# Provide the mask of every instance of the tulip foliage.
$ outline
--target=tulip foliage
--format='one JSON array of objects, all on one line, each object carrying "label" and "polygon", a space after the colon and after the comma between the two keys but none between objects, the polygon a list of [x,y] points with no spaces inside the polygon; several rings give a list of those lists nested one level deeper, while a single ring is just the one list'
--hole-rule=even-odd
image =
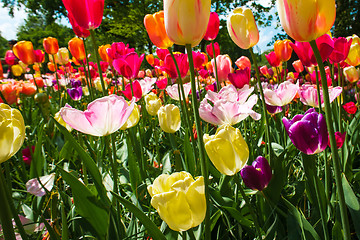
[{"label": "tulip foliage", "polygon": [[[63,1],[76,36],[65,46],[61,46],[55,37],[44,38],[42,49],[34,49],[31,41],[21,41],[5,54],[5,62],[12,74],[4,73],[0,81],[0,200],[1,239],[269,239],[350,239],[360,237],[359,184],[360,149],[359,96],[359,38],[355,36],[333,38],[327,33],[335,19],[333,1],[276,1],[283,29],[296,41],[278,40],[266,58],[269,64],[260,67],[255,60],[242,55],[232,60],[229,53],[223,52],[221,42],[216,42],[221,16],[211,12],[210,0],[164,0],[164,11],[144,15],[144,24],[150,41],[158,48],[151,54],[141,52],[124,42],[102,42],[97,48],[94,33],[103,20],[104,0]],[[226,19],[229,36],[238,48],[249,49],[251,56],[260,36],[252,9],[245,7],[238,7],[230,11]],[[173,43],[186,46],[187,54],[174,51]],[[206,53],[193,48],[205,40]],[[86,39],[91,31],[92,45]],[[294,73],[286,68],[294,65]],[[311,7],[304,12],[305,5]]]}]

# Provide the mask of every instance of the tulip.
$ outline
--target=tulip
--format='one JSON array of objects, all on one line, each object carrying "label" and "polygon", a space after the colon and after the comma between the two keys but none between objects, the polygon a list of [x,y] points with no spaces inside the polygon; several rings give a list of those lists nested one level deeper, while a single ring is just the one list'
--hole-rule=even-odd
[{"label": "tulip", "polygon": [[199,52],[194,52],[193,50],[192,54],[193,56],[194,68],[198,70],[203,67],[203,66],[207,61],[207,55],[205,53]]},{"label": "tulip", "polygon": [[299,89],[299,85],[297,84],[293,84],[293,83],[289,81],[285,81],[279,85],[273,90],[269,88],[265,88],[264,91],[264,96],[266,104],[273,106],[283,106],[289,104],[294,98],[297,94]]},{"label": "tulip", "polygon": [[144,101],[145,99],[146,109],[150,116],[156,116],[158,111],[162,105],[160,98],[156,97],[158,96],[152,92],[151,92],[145,96]]},{"label": "tulip", "polygon": [[250,83],[250,68],[246,67],[245,69],[241,69],[234,72],[236,73],[229,73],[228,76],[229,81],[237,88],[241,88],[245,85]]},{"label": "tulip", "polygon": [[265,56],[267,60],[270,65],[270,66],[275,67],[279,67],[281,64],[281,60],[276,54],[274,51],[270,52],[269,54],[265,54]]},{"label": "tulip", "polygon": [[45,60],[45,53],[41,50],[37,49],[39,50],[34,50],[35,58],[35,63],[43,63]]},{"label": "tulip", "polygon": [[156,54],[160,60],[165,61],[165,57],[169,54],[170,54],[170,53],[168,49],[164,49],[158,48],[156,50]]},{"label": "tulip", "polygon": [[[219,82],[222,82],[228,79],[228,74],[233,72],[232,63],[230,57],[227,55],[220,55],[216,57],[216,61],[218,77]],[[215,72],[215,65],[214,58],[211,62],[213,68],[213,72]]]},{"label": "tulip", "polygon": [[68,49],[64,47],[65,48],[60,48],[57,54],[57,62],[61,65],[66,65],[69,61],[70,60],[69,57],[69,51]]},{"label": "tulip", "polygon": [[343,70],[344,74],[346,78],[349,82],[353,83],[358,81],[360,76],[359,75],[359,70],[358,70],[353,66],[349,66],[351,67],[345,67]]},{"label": "tulip", "polygon": [[215,135],[210,136],[206,133],[203,138],[206,152],[214,166],[223,174],[231,176],[235,174],[241,170],[245,166],[249,156],[249,151],[248,146],[241,134],[239,129],[233,127],[225,124],[218,128]]},{"label": "tulip", "polygon": [[24,72],[23,68],[18,64],[14,65],[11,66],[11,71],[15,77],[21,76]]},{"label": "tulip", "polygon": [[81,132],[94,136],[105,136],[110,134],[120,129],[124,124],[129,117],[134,108],[134,104],[133,102],[129,105],[123,97],[115,95],[110,95],[95,100],[88,105],[87,110],[83,111],[78,110],[71,107],[67,105],[60,110],[60,114],[63,120],[73,128]]},{"label": "tulip", "polygon": [[270,181],[272,177],[272,171],[268,162],[266,158],[261,156],[258,156],[255,161],[253,161],[252,165],[245,166],[241,171],[240,173],[243,180],[246,186],[254,190],[262,191],[265,187],[266,188]]},{"label": "tulip", "polygon": [[164,79],[161,79],[157,81],[156,82],[157,87],[162,90],[166,88],[167,84],[168,83],[166,78],[162,78]]},{"label": "tulip", "polygon": [[75,37],[70,40],[68,44],[69,49],[73,57],[80,61],[84,60],[86,56],[85,51],[83,40],[79,38]]},{"label": "tulip", "polygon": [[329,57],[330,60],[335,63],[339,63],[345,60],[347,57],[348,56],[352,41],[352,39],[347,40],[347,39],[343,37],[338,37],[340,38],[335,38],[333,39],[334,43],[334,48],[332,52]]},{"label": "tulip", "polygon": [[159,11],[159,12],[152,14],[147,14],[144,19],[144,24],[150,39],[154,45],[155,45],[159,48],[166,49],[172,46],[174,44],[173,43],[169,38],[166,33],[164,19],[164,11]]},{"label": "tulip", "polygon": [[322,114],[317,113],[315,109],[311,108],[302,115],[296,115],[291,121],[285,117],[282,120],[286,131],[290,139],[296,148],[305,154],[310,155],[318,153],[323,151],[327,147],[328,141],[328,133],[325,119]]},{"label": "tulip", "polygon": [[[345,140],[346,134],[346,132],[342,133],[340,132],[335,132],[335,137],[336,145],[337,149],[340,149],[343,145]],[[330,142],[329,140],[328,142],[328,146],[331,147]]]},{"label": "tulip", "polygon": [[[169,96],[173,99],[178,101],[180,100],[179,91],[179,85],[177,84],[173,84],[172,86],[168,86],[167,85],[166,90]],[[183,84],[183,86],[185,98],[187,98],[191,90],[191,84],[189,83],[185,83],[187,84]],[[182,100],[184,100],[183,98]]]},{"label": "tulip", "polygon": [[21,147],[24,141],[25,137],[25,127],[24,120],[19,110],[12,108],[6,104],[0,102],[0,163],[4,162],[13,156]]},{"label": "tulip", "polygon": [[[316,86],[311,85],[307,84],[303,84],[305,85],[302,85],[299,91],[300,99],[301,102],[306,105],[319,108],[319,104]],[[329,91],[330,103],[334,101],[341,93],[343,88],[339,87],[329,87]],[[324,108],[324,104],[323,93],[321,89],[320,95],[322,108]]]},{"label": "tulip", "polygon": [[343,107],[345,111],[349,114],[355,114],[357,111],[357,107],[354,102],[349,102],[345,104],[344,103]]},{"label": "tulip", "polygon": [[[0,84],[0,90],[5,98],[5,99],[9,105],[11,105],[17,102],[18,94],[18,90],[17,86],[11,83],[6,83],[8,84]],[[0,103],[2,103],[2,98],[0,98]],[[15,65],[11,67],[18,66],[16,65]],[[1,161],[1,157],[0,159]]]},{"label": "tulip", "polygon": [[48,62],[47,65],[48,69],[53,72],[55,72],[56,71],[55,66],[56,65],[52,62]]},{"label": "tulip", "polygon": [[304,67],[301,61],[302,60],[297,60],[292,63],[292,64],[294,68],[297,73],[302,73],[300,72],[304,71]]},{"label": "tulip", "polygon": [[17,59],[13,51],[11,50],[7,50],[5,56],[5,60],[6,64],[10,66],[15,64],[15,60]]},{"label": "tulip", "polygon": [[264,76],[268,78],[272,76],[270,75],[268,67],[265,65],[261,67],[260,66],[260,70],[259,68],[260,73],[264,75]]},{"label": "tulip", "polygon": [[125,90],[121,92],[126,98],[130,100],[134,98],[135,101],[137,101],[141,99],[142,95],[142,89],[140,84],[138,80],[136,80],[130,83],[125,86]]},{"label": "tulip", "polygon": [[77,101],[81,100],[82,95],[83,95],[82,91],[82,87],[77,87],[75,88],[68,88],[67,91],[69,95],[72,100]]},{"label": "tulip", "polygon": [[22,85],[21,93],[28,96],[34,95],[36,92],[36,86],[32,83],[28,82],[24,82]]},{"label": "tulip", "polygon": [[79,26],[70,12],[68,12],[68,17],[69,21],[72,26],[73,32],[80,38],[86,38],[90,36],[90,31]]},{"label": "tulip", "polygon": [[254,46],[258,43],[259,39],[259,32],[252,12],[249,8],[243,7],[239,7],[234,9],[227,19],[227,26],[228,32],[231,38],[236,45],[243,49],[248,49]]},{"label": "tulip", "polygon": [[217,36],[219,31],[220,22],[218,14],[215,12],[211,12],[206,32],[204,38],[206,40],[210,41],[214,40]]},{"label": "tulip", "polygon": [[349,42],[352,38],[352,42],[349,51],[346,61],[349,65],[356,66],[358,66],[360,63],[360,38],[356,35],[354,33],[354,35],[350,37],[346,37]]},{"label": "tulip", "polygon": [[129,46],[127,43],[126,45],[122,42],[115,42],[113,43],[112,43],[111,47],[106,49],[106,51],[109,57],[113,59],[121,58],[123,57],[129,53],[134,52],[134,48],[129,48]]},{"label": "tulip", "polygon": [[142,95],[143,96],[144,96],[150,92],[154,87],[155,81],[156,83],[156,78],[144,77],[143,79],[139,80],[139,83],[141,87]]},{"label": "tulip", "polygon": [[60,111],[59,111],[54,115],[54,119],[63,126],[70,132],[74,129],[70,126],[70,125],[65,122],[61,116]]},{"label": "tulip", "polygon": [[[162,70],[166,72],[172,80],[178,78],[178,75],[174,61],[169,53],[168,56],[167,54],[164,61],[164,65],[162,66]],[[184,78],[187,74],[189,70],[189,65],[188,61],[187,54],[181,54],[174,54],[174,57],[180,70],[181,78]]]},{"label": "tulip", "polygon": [[107,45],[102,45],[98,47],[98,51],[100,56],[102,60],[106,62],[111,63],[113,59],[108,55],[107,50],[107,49],[111,49],[111,45],[109,44],[105,44]]},{"label": "tulip", "polygon": [[170,133],[174,133],[180,129],[181,123],[180,111],[178,107],[173,104],[169,104],[165,106],[161,106],[157,113],[159,121],[159,124],[161,128],[164,132]]},{"label": "tulip", "polygon": [[290,46],[291,41],[287,39],[283,40],[277,40],[274,44],[274,51],[277,57],[283,62],[288,61],[291,57],[293,49],[292,50],[291,44]]},{"label": "tulip", "polygon": [[39,177],[39,180],[36,178],[30,179],[26,184],[27,192],[36,196],[41,197],[45,195],[46,193],[46,191],[51,191],[53,187],[55,178],[55,173],[51,173],[50,175],[47,175]]},{"label": "tulip", "polygon": [[20,59],[21,61],[27,65],[32,65],[35,61],[35,55],[33,47],[33,44],[29,41],[20,41],[13,46],[13,51],[16,57]]},{"label": "tulip", "polygon": [[117,71],[119,73],[123,76],[127,78],[136,78],[138,74],[141,64],[144,58],[145,54],[143,54],[139,57],[137,53],[133,52],[127,54],[124,58],[118,58],[113,61],[113,65],[114,67]]},{"label": "tulip", "polygon": [[32,156],[35,150],[35,146],[30,146],[32,147],[28,147],[22,150],[22,155],[24,163],[28,165],[29,167],[30,165],[32,160]]},{"label": "tulip", "polygon": [[327,33],[331,28],[335,20],[336,11],[335,4],[335,0],[307,0],[303,1],[297,0],[277,0],[277,7],[280,19],[281,24],[287,34],[292,38],[297,41],[302,42],[308,42],[314,40],[323,35]]},{"label": "tulip", "polygon": [[250,71],[251,67],[251,63],[249,58],[245,56],[241,56],[243,57],[238,58],[235,63],[236,66],[240,69],[244,70],[245,68],[249,68]]},{"label": "tulip", "polygon": [[153,184],[147,188],[151,198],[151,204],[158,212],[162,220],[164,220],[173,231],[185,231],[201,224],[205,217],[207,208],[206,204],[205,193],[204,178],[201,176],[194,179],[188,172],[177,172],[170,175],[166,174],[162,174],[154,180]]},{"label": "tulip", "polygon": [[201,0],[197,1],[189,0],[164,0],[164,14],[165,28],[168,36],[170,40],[176,44],[181,45],[189,44],[193,47],[198,45],[205,35],[209,20],[210,15],[211,1],[209,0]]},{"label": "tulip", "polygon": [[[212,49],[212,44],[210,44],[206,46],[206,51],[211,58],[214,58],[213,47]],[[220,53],[220,48],[218,43],[216,42],[214,42],[215,56],[216,58]]]},{"label": "tulip", "polygon": [[56,55],[59,49],[58,41],[57,39],[52,37],[48,37],[43,39],[43,46],[45,50],[46,53],[50,55]]},{"label": "tulip", "polygon": [[[137,125],[140,119],[140,110],[137,104],[135,102],[134,107],[134,108],[131,114],[124,124],[120,129],[121,130],[125,130],[133,127]],[[128,102],[128,105],[132,104],[130,103],[132,102]]]},{"label": "tulip", "polygon": [[68,13],[72,15],[76,23],[82,28],[88,30],[94,29],[98,28],[101,23],[103,15],[104,5],[104,0],[79,0],[75,1],[71,0],[63,0],[63,3]]}]

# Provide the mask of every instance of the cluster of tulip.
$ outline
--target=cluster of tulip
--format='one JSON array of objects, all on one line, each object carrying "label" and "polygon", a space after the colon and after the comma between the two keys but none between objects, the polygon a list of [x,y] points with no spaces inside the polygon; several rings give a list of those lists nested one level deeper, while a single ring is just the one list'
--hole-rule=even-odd
[{"label": "cluster of tulip", "polygon": [[[220,20],[218,14],[210,11],[211,0],[164,0],[164,10],[144,17],[144,24],[150,39],[157,48],[156,55],[139,54],[127,44],[118,42],[97,47],[94,30],[101,25],[105,0],[62,0],[76,37],[70,40],[67,47],[60,48],[56,39],[51,37],[43,39],[44,50],[34,50],[31,41],[20,41],[6,54],[5,59],[15,77],[33,71],[28,80],[1,79],[0,85],[0,134],[0,199],[6,208],[0,214],[5,240],[15,237],[11,219],[16,222],[17,232],[23,239],[29,239],[10,196],[9,181],[13,176],[27,183],[20,185],[28,194],[25,200],[19,200],[24,213],[34,222],[43,221],[47,230],[45,238],[58,239],[60,231],[64,239],[77,238],[90,234],[99,239],[120,239],[138,236],[164,240],[166,235],[176,239],[180,231],[183,238],[203,235],[205,239],[230,233],[235,238],[274,237],[289,237],[291,230],[283,224],[296,223],[299,231],[295,237],[306,237],[330,239],[329,229],[332,225],[332,238],[342,233],[345,239],[350,239],[350,227],[360,235],[358,227],[349,225],[348,206],[359,202],[349,182],[360,177],[353,169],[358,152],[357,134],[359,130],[357,104],[348,100],[359,99],[359,73],[355,66],[360,65],[360,40],[358,36],[333,38],[328,33],[335,20],[335,1],[299,1],[277,0],[278,10],[283,29],[296,41],[278,40],[266,58],[271,68],[257,65],[252,49],[259,41],[259,33],[252,11],[244,6],[234,9],[227,18],[227,30],[234,43],[243,49],[249,49],[253,61],[243,55],[235,61],[236,71],[229,56],[220,54],[219,44],[214,42],[219,31]],[[86,46],[86,37],[91,37],[95,52],[96,63],[89,61]],[[294,51],[300,59],[292,63],[296,72],[287,72],[287,64]],[[203,40],[210,41],[205,53],[191,50]],[[41,65],[45,60],[45,51],[48,55],[48,68],[53,74],[41,75]],[[185,45],[186,53],[172,52],[172,44]],[[311,206],[306,209],[307,218],[295,207],[302,204]],[[141,70],[144,57],[153,69]],[[337,210],[331,199],[338,199],[340,215],[334,214]],[[15,153],[22,148],[26,134],[26,141],[22,150],[23,162]],[[15,165],[20,162],[18,170],[10,172],[9,164]],[[308,14],[302,15],[302,4],[308,4]],[[350,209],[352,219],[358,219],[359,213]],[[295,186],[301,186],[289,195],[288,190]],[[33,211],[28,209],[29,202],[35,206]],[[238,232],[228,229],[233,223]],[[52,203],[50,211],[47,205],[45,199]],[[253,190],[244,192],[243,185]],[[273,219],[275,226],[265,219]],[[251,69],[255,70],[255,76],[251,76]],[[321,221],[322,227],[314,226]],[[32,64],[34,70],[26,69]]]}]

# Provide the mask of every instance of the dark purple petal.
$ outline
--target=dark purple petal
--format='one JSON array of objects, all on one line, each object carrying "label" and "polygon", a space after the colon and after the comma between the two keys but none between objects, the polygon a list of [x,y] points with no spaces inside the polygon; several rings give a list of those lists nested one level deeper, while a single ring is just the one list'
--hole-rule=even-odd
[{"label": "dark purple petal", "polygon": [[272,177],[272,171],[270,166],[266,158],[262,156],[258,156],[254,162],[253,161],[253,165],[256,169],[260,169],[262,184],[263,182],[263,188],[266,187],[269,183]]},{"label": "dark purple petal", "polygon": [[240,173],[242,178],[244,182],[247,187],[255,190],[259,190],[261,191],[263,189],[262,184],[260,178],[261,178],[258,170],[257,170],[252,166],[245,166],[241,171]]},{"label": "dark purple petal", "polygon": [[73,100],[77,101],[81,99],[82,95],[82,88],[80,87],[76,88],[67,89],[67,91],[72,100]]}]

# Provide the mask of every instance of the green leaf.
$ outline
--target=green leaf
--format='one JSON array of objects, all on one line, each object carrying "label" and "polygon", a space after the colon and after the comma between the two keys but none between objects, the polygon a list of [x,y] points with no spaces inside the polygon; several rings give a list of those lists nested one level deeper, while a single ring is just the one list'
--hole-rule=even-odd
[{"label": "green leaf", "polygon": [[143,211],[142,211],[134,205],[134,204],[115,193],[111,192],[117,200],[127,208],[130,212],[134,214],[144,226],[153,239],[158,240],[166,240],[165,236],[163,234],[155,224],[145,215]]},{"label": "green leaf", "polygon": [[189,140],[190,136],[188,131],[186,131],[184,138],[184,152],[187,168],[188,166],[189,173],[193,175],[194,177],[196,174],[195,170],[196,168],[196,163],[194,157],[194,153]]},{"label": "green leaf", "polygon": [[33,159],[36,161],[32,161],[32,163],[30,167],[30,176],[31,180],[33,178],[39,177],[43,175],[44,163],[44,158],[41,152],[42,147],[43,131],[43,125],[42,123],[42,127],[39,128],[39,134],[36,142],[35,149],[33,155]]},{"label": "green leaf", "polygon": [[74,198],[74,202],[77,212],[90,223],[96,234],[100,239],[106,239],[108,231],[109,223],[109,209],[105,205],[100,202],[99,198],[93,193],[82,183],[76,178],[69,173],[58,167],[57,167],[61,174],[64,180],[71,186],[72,192]]},{"label": "green leaf", "polygon": [[165,174],[171,174],[172,171],[171,166],[171,160],[170,151],[168,151],[164,156],[162,159],[163,169],[162,173]]},{"label": "green leaf", "polygon": [[344,174],[342,174],[342,183],[344,191],[345,198],[345,202],[348,207],[350,213],[353,221],[357,237],[360,239],[360,206],[359,201],[352,189],[346,178]]}]

